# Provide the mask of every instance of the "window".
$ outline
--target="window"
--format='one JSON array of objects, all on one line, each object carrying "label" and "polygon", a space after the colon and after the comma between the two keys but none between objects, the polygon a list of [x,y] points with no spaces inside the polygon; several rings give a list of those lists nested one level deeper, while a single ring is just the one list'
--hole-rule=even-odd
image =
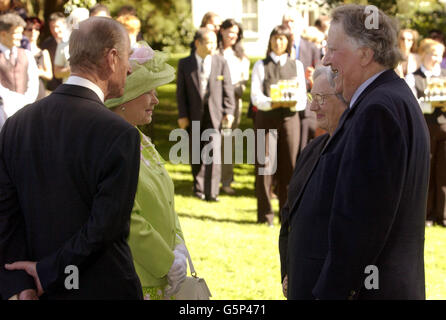
[{"label": "window", "polygon": [[246,34],[253,33],[257,33],[258,31],[258,0],[243,0],[242,17],[242,23],[244,30],[248,33]]}]

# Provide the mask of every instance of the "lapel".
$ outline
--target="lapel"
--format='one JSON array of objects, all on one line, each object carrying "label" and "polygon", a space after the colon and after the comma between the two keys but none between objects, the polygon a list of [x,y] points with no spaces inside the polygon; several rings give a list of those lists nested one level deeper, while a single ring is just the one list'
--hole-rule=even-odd
[{"label": "lapel", "polygon": [[190,56],[189,59],[186,64],[189,67],[189,71],[191,75],[191,77],[196,89],[200,96],[201,96],[200,84],[198,72],[198,65],[197,61],[195,57],[195,52],[193,51]]},{"label": "lapel", "polygon": [[87,99],[94,101],[100,104],[105,107],[101,100],[100,99],[95,92],[88,88],[76,85],[61,84],[53,92],[53,94],[57,94],[66,95],[84,98]]},{"label": "lapel", "polygon": [[320,158],[325,152],[327,148],[333,140],[339,133],[345,124],[346,120],[349,118],[351,118],[361,101],[371,92],[377,87],[382,84],[399,78],[393,69],[384,72],[377,78],[363,91],[354,104],[351,108],[347,108],[344,112],[341,117],[338,125],[334,133],[329,139],[322,150],[319,157],[313,166],[310,173],[307,178],[299,194],[296,198],[294,202],[290,207],[290,218],[295,208],[299,203],[302,196],[305,190],[306,186],[312,175],[315,169],[318,164]]},{"label": "lapel", "polygon": [[218,79],[218,75],[220,74],[217,74],[219,69],[218,66],[218,60],[214,54],[212,57],[211,66],[211,70],[209,79],[208,84],[209,87],[214,84],[214,82]]}]

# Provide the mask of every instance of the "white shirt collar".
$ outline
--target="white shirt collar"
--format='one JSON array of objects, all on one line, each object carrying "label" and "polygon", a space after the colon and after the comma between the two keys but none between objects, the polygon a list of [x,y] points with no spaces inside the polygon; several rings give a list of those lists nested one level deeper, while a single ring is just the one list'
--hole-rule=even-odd
[{"label": "white shirt collar", "polygon": [[11,49],[7,47],[0,42],[0,51],[2,51],[8,60],[9,59],[10,55],[11,50],[14,55],[18,54],[17,53],[17,49],[18,48],[14,47]]},{"label": "white shirt collar", "polygon": [[104,94],[102,90],[95,84],[89,80],[78,76],[75,76],[71,75],[64,84],[72,85],[76,85],[84,87],[89,89],[95,92],[102,102],[103,104],[104,102]]},{"label": "white shirt collar", "polygon": [[[210,62],[212,58],[212,56],[211,55],[207,55],[204,59],[204,65],[208,65]],[[201,58],[195,51],[195,55],[197,62],[197,63],[199,67],[201,63],[203,59],[204,58]]]},{"label": "white shirt collar", "polygon": [[277,55],[273,52],[272,53],[271,51],[270,56],[277,65],[279,62],[281,67],[282,66],[286,64],[288,58],[288,54],[286,53],[279,56]]},{"label": "white shirt collar", "polygon": [[433,70],[428,70],[423,66],[425,65],[421,65],[420,68],[424,75],[428,78],[433,77],[437,77],[441,76],[441,66],[437,64],[437,65],[434,66]]},{"label": "white shirt collar", "polygon": [[385,71],[387,71],[388,70],[384,70],[382,71],[377,73],[369,78],[359,86],[353,95],[349,105],[349,108],[353,108],[352,107],[363,91],[380,75]]}]

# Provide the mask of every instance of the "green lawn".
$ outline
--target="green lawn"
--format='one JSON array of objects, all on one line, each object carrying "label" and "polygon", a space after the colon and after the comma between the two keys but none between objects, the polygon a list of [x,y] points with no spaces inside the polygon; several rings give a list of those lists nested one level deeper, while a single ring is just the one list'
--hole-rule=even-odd
[{"label": "green lawn", "polygon": [[[256,200],[254,192],[254,165],[236,165],[235,170],[235,182],[233,186],[237,193],[236,197],[220,195],[220,203],[208,203],[192,198],[192,178],[189,165],[173,165],[168,163],[166,166],[175,184],[176,192],[175,198],[176,207],[187,243],[198,275],[205,278],[215,299],[275,299],[284,299],[281,290],[278,245],[279,228],[277,218],[275,228],[256,224]],[[425,260],[426,268],[426,289],[427,299],[446,299],[446,228],[432,227],[426,230]],[[160,103],[155,110],[154,115],[153,127],[146,127],[142,129],[150,133],[157,148],[165,159],[168,160],[169,149],[175,142],[168,142],[169,132],[176,127],[177,114],[174,83],[159,87],[158,92]],[[252,121],[246,115],[249,92],[245,92],[241,130],[252,126]],[[172,57],[170,63],[176,67],[181,54]],[[274,205],[277,212],[278,204],[275,200]]]}]

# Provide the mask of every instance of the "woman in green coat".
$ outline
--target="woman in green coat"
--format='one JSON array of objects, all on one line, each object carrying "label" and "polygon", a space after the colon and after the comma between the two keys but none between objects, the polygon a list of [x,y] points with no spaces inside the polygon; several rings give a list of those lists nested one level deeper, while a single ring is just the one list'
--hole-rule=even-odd
[{"label": "woman in green coat", "polygon": [[[139,178],[135,200],[131,215],[129,243],[133,256],[135,268],[142,284],[145,299],[149,300],[172,299],[186,276],[186,250],[178,217],[174,209],[174,185],[164,166],[164,162],[149,138],[140,131],[141,143],[141,156]],[[175,76],[175,69],[166,63],[167,55],[158,51],[153,51],[146,43],[140,43],[140,47],[135,49],[130,59],[132,73],[127,77],[123,97],[107,100],[105,105],[134,126],[147,124],[151,122],[154,109],[159,102],[155,91],[158,86],[171,82]]]}]

